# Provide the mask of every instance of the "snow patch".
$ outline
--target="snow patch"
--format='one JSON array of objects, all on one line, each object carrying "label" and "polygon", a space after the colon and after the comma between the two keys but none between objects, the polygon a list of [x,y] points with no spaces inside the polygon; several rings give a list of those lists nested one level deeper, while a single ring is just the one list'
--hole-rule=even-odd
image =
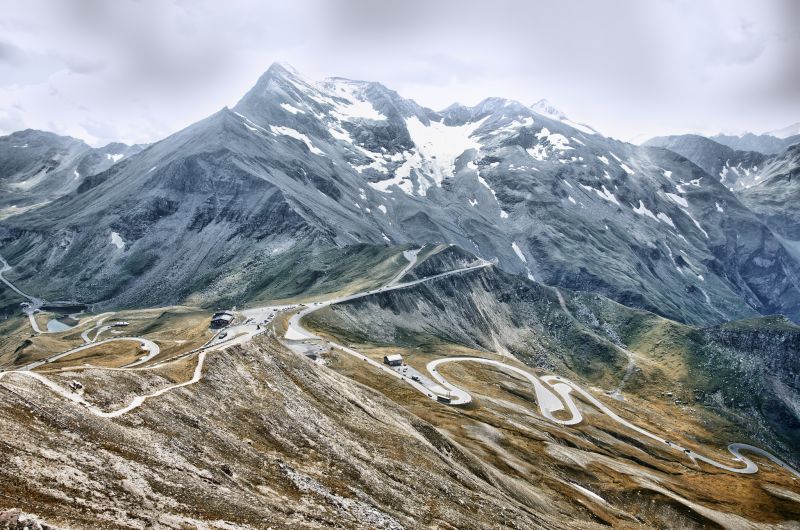
[{"label": "snow patch", "polygon": [[699,223],[691,214],[687,209],[682,209],[682,210],[693,222],[696,226],[704,235],[706,239],[710,239],[708,234],[702,227]]},{"label": "snow patch", "polygon": [[674,229],[675,225],[673,221],[668,215],[661,212],[657,213],[657,218],[662,221],[669,225]]},{"label": "snow patch", "polygon": [[552,133],[545,127],[543,127],[540,132],[535,135],[538,140],[548,142],[552,148],[561,151],[573,149],[569,144],[569,140],[564,135],[557,133]]},{"label": "snow patch", "polygon": [[120,160],[126,155],[122,154],[117,154],[107,153],[106,155],[107,159],[113,161],[111,162],[116,163]]},{"label": "snow patch", "polygon": [[[412,169],[418,170],[420,195],[425,195],[425,190],[432,185],[440,186],[444,179],[453,176],[455,160],[469,149],[480,149],[481,144],[471,137],[489,116],[477,122],[469,122],[460,126],[448,126],[441,122],[430,121],[428,125],[423,124],[418,117],[414,116],[406,120],[406,125],[410,136],[416,148],[416,152],[398,169],[398,173],[409,175]],[[422,174],[432,178],[432,182],[422,178]]]},{"label": "snow patch", "polygon": [[332,88],[332,92],[340,101],[326,101],[333,104],[334,108],[331,112],[332,115],[341,121],[349,121],[355,119],[364,119],[381,121],[387,118],[375,108],[372,103],[366,100],[363,95],[363,86],[360,84],[341,79],[328,80],[328,85]]},{"label": "snow patch", "polygon": [[600,197],[607,201],[616,204],[618,207],[620,204],[617,199],[613,193],[606,189],[605,185],[603,185],[601,190],[586,185],[580,184],[581,187],[587,191],[592,191],[596,193]]},{"label": "snow patch", "polygon": [[234,113],[243,120],[243,125],[248,129],[254,132],[262,132],[269,133],[269,131],[258,125],[244,115],[234,111]]},{"label": "snow patch", "polygon": [[519,246],[515,243],[517,242],[512,242],[512,248],[518,257],[523,263],[527,263],[527,261]]},{"label": "snow patch", "polygon": [[534,119],[531,117],[525,117],[522,121],[516,120],[512,121],[512,122],[489,133],[489,135],[494,136],[504,134],[517,132],[516,131],[521,128],[528,127],[534,124]]},{"label": "snow patch", "polygon": [[622,169],[628,174],[630,175],[634,175],[635,173],[630,167],[625,164],[621,162],[619,164]]},{"label": "snow patch", "polygon": [[280,107],[289,112],[292,114],[299,114],[297,113],[303,114],[306,112],[302,110],[295,107],[290,104],[286,103],[282,103],[281,102]]},{"label": "snow patch", "polygon": [[299,140],[306,144],[309,150],[313,153],[320,156],[324,156],[325,153],[312,144],[311,140],[305,135],[291,128],[282,126],[275,126],[273,125],[269,127],[273,133],[291,137],[292,138]]},{"label": "snow patch", "polygon": [[685,208],[688,208],[688,202],[685,198],[675,194],[671,193],[665,193],[667,197],[677,204]]},{"label": "snow patch", "polygon": [[538,161],[543,161],[547,159],[547,154],[545,145],[538,144],[526,150],[529,155]]},{"label": "snow patch", "polygon": [[642,200],[640,199],[638,207],[632,207],[634,212],[640,215],[649,217],[659,222],[659,220],[654,213],[650,210],[644,205]]},{"label": "snow patch", "polygon": [[124,241],[119,234],[119,233],[112,231],[110,237],[111,243],[121,250],[125,248],[125,243]]},{"label": "snow patch", "polygon": [[351,144],[354,143],[352,138],[348,132],[343,129],[331,126],[328,129],[330,135],[335,139],[343,141]]},{"label": "snow patch", "polygon": [[602,191],[595,189],[594,191],[602,198],[619,206],[620,205],[618,201],[613,193],[606,189],[605,185],[602,185]]},{"label": "snow patch", "polygon": [[497,201],[497,197],[495,192],[488,183],[482,176],[478,176],[478,179],[480,183],[481,184],[489,190],[496,201]]}]

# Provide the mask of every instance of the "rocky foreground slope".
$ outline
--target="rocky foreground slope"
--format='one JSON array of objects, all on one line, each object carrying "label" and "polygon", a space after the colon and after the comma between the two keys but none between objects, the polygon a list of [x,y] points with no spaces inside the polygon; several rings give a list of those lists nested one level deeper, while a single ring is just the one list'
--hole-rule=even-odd
[{"label": "rocky foreground slope", "polygon": [[[153,396],[127,412],[108,418],[43,386],[41,381],[15,373],[3,373],[0,389],[0,519],[13,517],[17,508],[50,526],[69,528],[506,528],[709,528],[778,528],[800,518],[798,482],[785,470],[759,457],[757,475],[739,475],[700,463],[615,421],[581,399],[582,422],[565,426],[540,415],[530,383],[493,366],[456,365],[440,368],[447,378],[468,390],[474,399],[466,406],[450,406],[428,398],[411,386],[335,348],[313,360],[292,350],[305,342],[284,340],[288,313],[277,317],[249,343],[180,357],[172,362],[125,370],[90,367],[81,362],[41,366],[38,373],[104,411],[118,410],[142,394]],[[622,306],[600,296],[553,289],[488,266],[329,306],[312,314],[310,326],[376,359],[401,351],[408,365],[422,371],[429,360],[453,355],[491,357],[540,375],[554,374],[571,378],[626,419],[704,454],[740,468],[723,450],[730,441],[752,441],[787,459],[796,460],[797,359],[791,355],[800,336],[796,326],[776,318],[700,330]],[[420,248],[417,265],[403,281],[461,268],[474,258],[455,246]],[[761,343],[771,346],[757,355],[749,350]],[[400,273],[389,258],[388,278]],[[187,380],[194,383],[153,395]]]},{"label": "rocky foreground slope", "polygon": [[473,107],[454,105],[436,113],[379,84],[335,78],[316,83],[281,65],[273,65],[234,108],[224,109],[85,180],[74,192],[52,203],[0,223],[0,242],[4,256],[15,266],[16,281],[50,298],[76,298],[100,307],[161,305],[182,302],[195,293],[203,293],[208,305],[226,297],[227,277],[257,278],[291,260],[292,253],[304,250],[332,252],[352,245],[453,243],[486,259],[496,259],[504,270],[550,284],[603,293],[621,302],[687,322],[712,323],[778,312],[800,320],[800,265],[764,223],[723,184],[685,158],[665,149],[634,146],[608,138],[549,109],[492,97]]},{"label": "rocky foreground slope", "polygon": [[[3,381],[0,408],[2,494],[0,508],[18,507],[53,526],[69,528],[433,528],[600,528],[610,524],[627,528],[775,525],[800,516],[794,484],[785,472],[765,464],[759,475],[742,477],[698,467],[642,440],[593,413],[582,426],[560,427],[535,415],[529,386],[491,370],[447,372],[476,395],[477,401],[466,409],[441,406],[335,352],[326,357],[327,368],[287,350],[267,334],[251,344],[209,354],[199,383],[162,395],[118,419],[98,418],[23,378],[8,377]],[[117,408],[138,394],[189,378],[196,360],[189,359],[161,369],[137,372],[78,369],[48,375],[59,382],[82,381],[85,396],[104,409]],[[654,430],[680,418],[699,444],[715,444],[731,431],[730,425],[703,411],[692,414],[627,393],[629,401],[611,405]]]}]

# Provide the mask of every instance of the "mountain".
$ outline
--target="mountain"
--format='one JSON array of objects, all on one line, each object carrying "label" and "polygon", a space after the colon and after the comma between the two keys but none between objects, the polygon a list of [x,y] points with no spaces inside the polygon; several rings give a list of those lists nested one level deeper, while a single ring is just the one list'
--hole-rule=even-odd
[{"label": "mountain", "polygon": [[782,239],[784,245],[800,260],[800,190],[800,145],[795,145],[787,150],[783,155],[772,160],[764,168],[761,174],[762,178],[759,184],[744,190],[740,194],[743,203],[760,216],[771,230],[777,236]]},{"label": "mountain", "polygon": [[753,185],[759,177],[759,169],[769,157],[763,153],[752,151],[738,151],[708,138],[697,135],[688,134],[674,136],[656,137],[647,141],[643,145],[666,148],[681,155],[697,165],[707,173],[718,178],[721,183],[732,190],[737,190]]},{"label": "mountain", "polygon": [[[499,98],[433,112],[378,83],[332,78],[317,83],[277,63],[236,104],[85,177],[60,197],[0,222],[0,302],[0,485],[0,528],[460,528],[783,528],[800,519],[797,485],[800,451],[800,328],[774,312],[800,319],[800,254],[795,252],[797,149],[764,161],[759,184],[734,192],[687,157],[660,147],[631,145],[575,128],[554,110]],[[209,329],[211,309],[231,309],[235,320],[223,330]],[[92,303],[84,314],[75,303],[39,303],[38,297]]]},{"label": "mountain", "polygon": [[86,177],[104,171],[121,159],[141,151],[142,146],[130,146],[120,143],[112,143],[100,148],[92,148],[80,140],[48,132],[28,129],[0,137],[0,213],[0,217],[11,215],[43,204],[74,191]]},{"label": "mountain", "polygon": [[533,111],[541,115],[566,124],[582,132],[589,134],[599,134],[596,130],[586,124],[573,122],[561,111],[554,106],[547,99],[542,99],[530,106]]},{"label": "mountain", "polygon": [[347,254],[354,245],[453,244],[499,264],[505,270],[540,282],[606,294],[618,301],[686,322],[712,323],[778,312],[800,320],[800,267],[769,229],[724,185],[689,160],[666,149],[634,146],[582,130],[510,99],[490,98],[473,107],[454,105],[439,113],[421,106],[378,83],[334,78],[319,82],[309,80],[290,68],[276,63],[232,109],[225,109],[83,180],[75,190],[47,205],[0,222],[2,254],[14,267],[20,283],[43,296],[76,298],[100,307],[162,305],[197,298],[210,305],[222,300],[246,300],[256,284],[265,293],[274,293],[279,280],[269,272],[293,265],[300,275],[319,252]]},{"label": "mountain", "polygon": [[791,125],[781,129],[766,132],[765,135],[768,135],[783,139],[787,139],[791,137],[796,137],[800,136],[800,121]]},{"label": "mountain", "polygon": [[710,138],[716,142],[727,146],[738,151],[754,151],[770,155],[779,154],[786,150],[789,146],[800,143],[800,132],[796,132],[786,136],[779,136],[768,133],[757,135],[751,133],[747,133],[740,136],[718,134]]}]

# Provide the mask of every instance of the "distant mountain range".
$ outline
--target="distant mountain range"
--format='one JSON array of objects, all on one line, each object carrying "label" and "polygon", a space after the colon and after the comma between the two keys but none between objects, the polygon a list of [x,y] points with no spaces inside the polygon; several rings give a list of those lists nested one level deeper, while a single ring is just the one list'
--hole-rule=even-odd
[{"label": "distant mountain range", "polygon": [[[117,162],[81,172],[78,157],[95,153],[58,137],[28,131],[2,138],[0,157],[4,185],[14,187],[19,204],[49,203],[0,221],[0,252],[18,271],[20,283],[47,297],[76,298],[99,307],[161,305],[198,297],[209,305],[220,299],[246,301],[254,286],[270,290],[270,271],[292,265],[298,273],[315,252],[345,252],[354,245],[419,245],[425,243],[450,243],[489,260],[496,258],[501,268],[536,281],[604,294],[624,303],[690,323],[715,323],[760,314],[781,313],[800,321],[800,262],[788,236],[772,224],[785,222],[734,193],[753,183],[772,159],[762,152],[741,152],[701,137],[637,146],[607,138],[588,126],[573,122],[542,100],[532,106],[492,97],[472,107],[453,105],[439,112],[418,105],[379,83],[333,78],[319,82],[307,79],[289,67],[275,63],[231,110],[227,108],[146,148],[130,147]],[[35,144],[19,135],[44,135],[28,158],[20,154]],[[42,159],[58,162],[50,171],[41,166]],[[38,184],[51,174],[55,185]]]},{"label": "distant mountain range", "polygon": [[796,133],[783,137],[776,136],[771,134],[755,135],[750,132],[741,136],[723,135],[717,135],[710,137],[713,141],[727,146],[735,150],[744,151],[754,151],[770,155],[779,154],[792,145],[800,143],[800,133]]},{"label": "distant mountain range", "polygon": [[138,145],[130,146],[120,143],[112,143],[100,148],[92,148],[80,140],[51,133],[27,129],[0,138],[0,218],[37,205],[41,205],[75,190],[80,186],[84,178],[104,171],[123,158],[139,152],[145,147]]}]

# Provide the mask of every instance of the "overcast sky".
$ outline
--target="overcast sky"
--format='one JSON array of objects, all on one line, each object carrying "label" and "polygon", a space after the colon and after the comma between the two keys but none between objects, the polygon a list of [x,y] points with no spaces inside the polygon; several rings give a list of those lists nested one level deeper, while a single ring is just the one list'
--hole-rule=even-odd
[{"label": "overcast sky", "polygon": [[30,127],[72,135],[98,146],[111,141],[153,142],[238,100],[273,61],[286,61],[312,79],[336,76],[379,81],[424,105],[438,110],[455,101],[471,105],[488,96],[504,96],[530,104],[544,97],[575,120],[587,123],[609,136],[638,141],[654,135],[682,132],[767,131],[800,121],[800,0],[689,0],[541,1],[519,0],[294,0],[288,1],[226,0],[0,0],[0,134]]}]

